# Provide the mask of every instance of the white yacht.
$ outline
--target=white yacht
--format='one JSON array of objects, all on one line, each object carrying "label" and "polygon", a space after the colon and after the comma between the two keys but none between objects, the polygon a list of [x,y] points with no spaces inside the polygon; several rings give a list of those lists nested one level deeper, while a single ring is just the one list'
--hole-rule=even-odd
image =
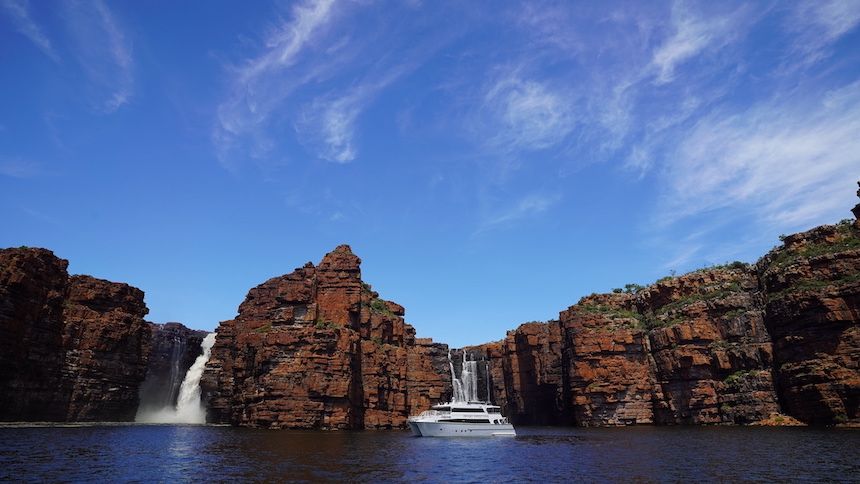
[{"label": "white yacht", "polygon": [[411,431],[417,436],[440,437],[455,436],[468,437],[505,436],[516,436],[515,429],[501,413],[500,407],[482,402],[454,402],[437,405],[417,416],[410,417],[408,421]]}]

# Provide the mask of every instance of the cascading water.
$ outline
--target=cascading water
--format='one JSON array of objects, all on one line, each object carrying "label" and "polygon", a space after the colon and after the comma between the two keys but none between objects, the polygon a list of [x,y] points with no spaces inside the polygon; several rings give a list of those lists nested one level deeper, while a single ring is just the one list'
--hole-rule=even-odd
[{"label": "cascading water", "polygon": [[486,383],[486,401],[491,403],[493,399],[491,397],[491,388],[490,371],[489,367],[490,363],[488,359],[485,361]]},{"label": "cascading water", "polygon": [[450,349],[448,353],[448,358],[450,370],[452,378],[452,386],[453,392],[452,401],[458,402],[460,401],[464,401],[463,387],[460,380],[456,376],[455,369],[451,355]]},{"label": "cascading water", "polygon": [[171,405],[155,411],[139,411],[135,421],[142,423],[193,423],[200,424],[205,423],[205,409],[202,404],[199,384],[206,364],[210,357],[212,347],[215,341],[216,333],[210,333],[203,340],[201,344],[202,354],[198,356],[185,375],[179,390],[179,395],[175,406]]},{"label": "cascading water", "polygon": [[453,362],[449,350],[449,362],[452,378],[453,395],[452,402],[459,402],[478,401],[478,384],[477,380],[478,374],[478,362],[473,360],[469,360],[468,353],[464,351],[461,371],[459,379],[457,378]]}]

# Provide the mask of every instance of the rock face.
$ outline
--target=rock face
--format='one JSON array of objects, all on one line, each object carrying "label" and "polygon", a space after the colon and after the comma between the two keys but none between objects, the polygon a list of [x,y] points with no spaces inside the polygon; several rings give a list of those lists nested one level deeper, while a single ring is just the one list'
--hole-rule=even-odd
[{"label": "rock face", "polygon": [[712,423],[750,423],[759,421],[778,411],[772,376],[772,346],[764,324],[757,278],[752,268],[741,263],[732,266],[699,271],[660,282],[639,292],[636,297],[637,307],[649,332],[650,347],[656,367],[656,376],[662,395],[656,395],[655,422],[660,423],[687,424]]},{"label": "rock face", "polygon": [[[501,406],[504,414],[515,424],[532,425],[560,425],[570,423],[563,392],[562,338],[558,320],[546,323],[536,322],[526,323],[507,333],[505,340],[463,349],[480,359],[478,377],[478,397],[484,399],[487,392],[486,374],[489,374],[490,400]],[[455,362],[462,361],[461,352],[453,352]],[[488,372],[482,365],[484,360],[489,362]],[[456,371],[461,371],[458,364]]]},{"label": "rock face", "polygon": [[63,389],[62,371],[64,359],[63,340],[63,304],[67,287],[67,261],[55,257],[52,252],[42,249],[19,248],[0,250],[0,421],[61,421],[65,419],[69,396]]},{"label": "rock face", "polygon": [[529,323],[508,334],[505,340],[475,347],[491,361],[492,394],[515,423],[573,423],[583,426],[621,425],[639,423],[674,424],[745,424],[794,420],[778,416],[781,412],[808,424],[860,424],[860,230],[856,222],[846,221],[784,238],[784,244],[753,265],[736,263],[666,278],[650,286],[588,296],[561,313],[558,323]]},{"label": "rock face", "polygon": [[87,276],[72,276],[69,282],[69,290],[63,314],[65,320],[63,342],[65,348],[64,377],[72,385],[67,421],[126,421],[133,420],[139,402],[138,389],[145,376],[151,333],[151,329],[143,318],[148,311],[143,301],[144,294],[141,290],[122,283],[116,283]]},{"label": "rock face", "polygon": [[759,264],[762,283],[766,291],[765,322],[773,339],[776,372],[781,401],[787,413],[805,422],[817,424],[860,423],[858,408],[860,404],[860,228],[847,222],[834,226],[824,226],[785,238],[784,245],[768,254]]},{"label": "rock face", "polygon": [[317,267],[310,263],[290,274],[271,279],[250,290],[235,319],[220,323],[218,335],[201,382],[211,421],[270,428],[323,428],[330,429],[403,427],[407,417],[450,395],[450,382],[447,372],[440,373],[439,354],[447,352],[447,347],[416,339],[414,329],[403,321],[404,309],[395,303],[383,300],[360,278],[360,259],[344,244],[326,255]]},{"label": "rock face", "polygon": [[660,387],[655,378],[656,365],[650,351],[650,341],[635,309],[634,296],[627,294],[590,295],[560,314],[560,323],[564,337],[564,359],[567,381],[564,390],[567,399],[564,403],[571,409],[573,421],[581,426],[620,425],[632,423],[653,423],[655,402],[660,399]]},{"label": "rock face", "polygon": [[148,359],[145,379],[139,390],[140,400],[138,411],[156,411],[175,406],[179,392],[181,384],[187,371],[202,352],[201,343],[208,332],[190,329],[179,323],[170,322],[163,324],[149,323],[152,334],[152,341]]},{"label": "rock face", "polygon": [[0,356],[0,420],[89,421],[101,420],[124,421],[133,419],[138,403],[138,387],[143,379],[150,340],[150,330],[143,318],[147,311],[141,291],[128,285],[82,276],[69,277],[66,271],[68,263],[44,249],[19,248],[0,250],[0,338],[4,346]]}]

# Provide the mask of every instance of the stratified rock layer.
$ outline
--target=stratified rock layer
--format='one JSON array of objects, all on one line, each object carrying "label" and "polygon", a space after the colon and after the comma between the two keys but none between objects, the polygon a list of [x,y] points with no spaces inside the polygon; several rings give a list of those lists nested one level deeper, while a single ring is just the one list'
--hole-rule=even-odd
[{"label": "stratified rock layer", "polygon": [[450,390],[448,374],[440,373],[439,355],[448,349],[426,340],[416,340],[413,328],[403,321],[404,309],[395,303],[382,300],[361,279],[359,258],[346,246],[340,246],[324,257],[318,266],[309,263],[290,274],[271,279],[250,290],[235,319],[221,323],[217,330],[218,336],[201,382],[211,421],[270,428],[323,428],[330,429],[403,427],[410,414],[426,409],[431,403],[443,399]]},{"label": "stratified rock layer", "polygon": [[799,420],[808,424],[860,424],[860,223],[849,220],[785,237],[784,242],[754,265],[738,263],[696,271],[679,277],[667,277],[647,287],[631,286],[625,291],[587,296],[560,314],[558,322],[524,324],[501,341],[465,349],[489,360],[490,395],[516,424],[574,423],[583,426],[645,424],[773,424]]},{"label": "stratified rock layer", "polygon": [[613,425],[654,422],[655,400],[659,399],[660,388],[654,377],[656,367],[651,353],[648,335],[634,311],[634,298],[627,294],[591,295],[560,314],[560,322],[564,337],[564,362],[568,381],[565,393],[568,399],[566,403],[572,411],[573,421],[582,426]]},{"label": "stratified rock layer", "polygon": [[44,249],[19,248],[0,250],[0,388],[0,421],[92,421],[96,420],[123,421],[132,420],[138,404],[138,388],[144,376],[151,331],[142,318],[147,313],[142,291],[127,285],[83,276],[69,277],[66,271],[68,263]]},{"label": "stratified rock layer", "polygon": [[823,226],[807,232],[786,237],[783,246],[771,252],[759,264],[762,283],[766,291],[765,322],[774,342],[774,351],[778,388],[783,406],[787,413],[805,422],[817,424],[860,423],[858,408],[860,404],[860,227],[844,223],[836,226]]},{"label": "stratified rock layer", "polygon": [[7,421],[64,421],[68,404],[68,393],[63,390],[62,372],[64,355],[63,344],[63,304],[67,287],[67,261],[55,257],[52,252],[42,249],[19,248],[0,250],[0,420]]},{"label": "stratified rock layer", "polygon": [[69,282],[69,290],[63,314],[65,320],[63,340],[65,349],[64,378],[72,385],[67,420],[74,421],[126,421],[133,420],[139,402],[138,389],[145,376],[151,333],[151,329],[143,318],[148,311],[143,301],[144,293],[140,290],[123,283],[116,283],[87,276],[72,276]]}]

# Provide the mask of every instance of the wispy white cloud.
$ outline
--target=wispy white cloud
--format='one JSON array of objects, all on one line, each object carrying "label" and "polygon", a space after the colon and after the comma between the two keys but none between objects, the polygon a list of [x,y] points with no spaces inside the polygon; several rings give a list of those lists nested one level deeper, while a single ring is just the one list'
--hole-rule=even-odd
[{"label": "wispy white cloud", "polygon": [[406,63],[386,71],[377,79],[371,80],[351,89],[344,95],[321,95],[303,108],[302,113],[295,126],[303,143],[314,151],[320,158],[337,163],[347,163],[353,161],[358,153],[355,143],[356,122],[359,116],[381,91],[404,74],[412,69],[413,65]]},{"label": "wispy white cloud", "polygon": [[485,219],[479,226],[475,233],[477,235],[496,228],[507,226],[519,221],[533,217],[545,212],[555,205],[561,200],[560,194],[533,193],[522,198],[502,211],[495,214]]},{"label": "wispy white cloud", "polygon": [[246,137],[263,153],[267,153],[266,144],[268,137],[261,131],[269,121],[273,112],[280,108],[296,88],[317,77],[326,66],[325,59],[319,59],[320,66],[300,73],[288,71],[298,62],[301,53],[314,42],[334,14],[335,0],[307,0],[291,8],[291,19],[281,21],[265,41],[265,49],[261,54],[242,63],[232,69],[231,91],[227,99],[218,105],[218,117],[213,136],[220,162],[226,167],[233,167],[230,159],[232,149]]},{"label": "wispy white cloud", "polygon": [[517,71],[507,73],[489,85],[483,96],[483,118],[478,135],[486,140],[488,145],[506,152],[546,149],[562,142],[573,130],[576,125],[576,119],[574,115],[574,105],[576,98],[573,92],[533,79],[525,78]]},{"label": "wispy white cloud", "polygon": [[118,21],[102,0],[96,0],[92,2],[70,2],[66,4],[65,18],[73,39],[73,51],[92,86],[97,92],[94,96],[98,98],[98,109],[107,113],[112,113],[129,102],[134,92],[133,56],[131,43],[121,28]]},{"label": "wispy white cloud", "polygon": [[306,108],[296,127],[304,144],[314,146],[322,159],[342,163],[352,162],[356,155],[356,150],[353,144],[353,140],[356,120],[361,110],[364,98],[359,92],[334,99],[317,99]]},{"label": "wispy white cloud", "polygon": [[669,186],[667,211],[663,215],[670,221],[725,208],[750,208],[758,220],[773,227],[792,229],[824,219],[850,204],[851,195],[850,186],[860,175],[860,96],[860,81],[809,100],[779,96],[744,111],[730,112],[716,112],[701,119],[691,131],[685,135],[669,158],[666,174]]},{"label": "wispy white cloud", "polygon": [[860,22],[860,0],[823,0],[814,2],[796,2],[791,4],[791,11],[786,24],[788,31],[794,34],[794,40],[791,58],[792,63],[802,67],[810,65],[829,55],[829,49],[831,45],[844,35],[857,27]]},{"label": "wispy white cloud", "polygon": [[54,49],[49,38],[42,29],[32,18],[30,11],[28,0],[3,0],[0,4],[14,22],[17,30],[31,41],[47,56],[55,62],[59,62],[60,58]]},{"label": "wispy white cloud", "polygon": [[675,2],[672,9],[671,26],[673,34],[654,50],[651,66],[654,71],[656,84],[664,84],[675,80],[677,66],[710,49],[718,49],[729,43],[737,33],[738,20],[746,17],[745,12],[740,10],[726,15],[718,15],[702,16],[690,10],[686,4],[681,2]]}]

